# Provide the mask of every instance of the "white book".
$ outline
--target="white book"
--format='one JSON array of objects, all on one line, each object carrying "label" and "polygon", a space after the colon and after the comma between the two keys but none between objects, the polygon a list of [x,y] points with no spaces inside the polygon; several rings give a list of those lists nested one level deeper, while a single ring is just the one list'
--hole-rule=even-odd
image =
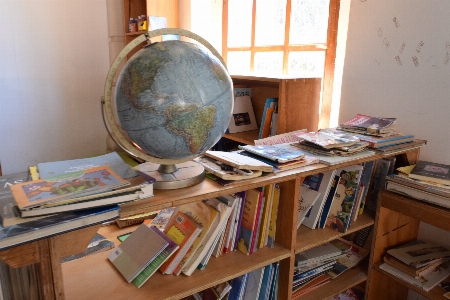
[{"label": "white book", "polygon": [[322,173],[324,174],[321,182],[318,191],[320,195],[318,199],[312,207],[310,213],[306,216],[302,223],[304,225],[311,229],[316,228],[317,223],[330,190],[334,177],[336,173],[336,169]]},{"label": "white book", "polygon": [[248,278],[244,296],[243,300],[253,300],[258,299],[265,268],[263,267],[253,271],[248,274]]},{"label": "white book", "polygon": [[230,133],[234,133],[258,129],[252,103],[250,96],[242,96],[240,97],[236,97],[234,101],[234,106],[233,111],[229,125],[228,129]]},{"label": "white book", "polygon": [[315,263],[329,259],[333,257],[337,257],[343,253],[342,249],[339,248],[329,242],[325,243],[325,244],[312,248],[300,253],[296,254],[295,259],[295,266],[297,267]]},{"label": "white book", "polygon": [[299,228],[303,221],[307,213],[317,200],[319,198],[320,194],[319,192],[308,188],[309,187],[301,186],[300,189],[300,195],[298,211],[298,217],[297,228]]},{"label": "white book", "polygon": [[386,263],[380,264],[380,269],[401,279],[415,286],[419,287],[428,292],[448,276],[450,275],[450,265],[448,260],[445,260],[442,264],[436,267],[433,271],[418,278],[409,275]]}]

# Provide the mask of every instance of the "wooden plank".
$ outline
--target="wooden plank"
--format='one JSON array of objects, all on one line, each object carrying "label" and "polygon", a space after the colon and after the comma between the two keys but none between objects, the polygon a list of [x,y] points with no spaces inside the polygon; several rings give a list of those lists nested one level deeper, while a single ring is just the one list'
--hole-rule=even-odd
[{"label": "wooden plank", "polygon": [[406,300],[408,292],[408,287],[393,279],[383,273],[378,269],[371,269],[369,273],[369,277],[370,281],[377,283],[376,288],[370,288],[368,292],[366,290],[367,299],[393,299]]},{"label": "wooden plank", "polygon": [[[184,276],[164,275],[159,272],[155,273],[139,290],[133,284],[129,284],[106,258],[110,251],[94,254],[84,258],[67,262],[62,264],[62,271],[64,279],[64,288],[66,299],[132,299],[136,300],[145,299],[179,299],[254,270],[275,262],[291,257],[291,251],[277,244],[274,248],[264,247],[251,255],[245,255],[239,251],[228,253],[218,258],[212,257],[205,270],[197,270],[190,276]],[[83,274],[80,277],[74,274]]]},{"label": "wooden plank", "polygon": [[39,262],[39,247],[38,242],[33,242],[26,244],[0,251],[0,259],[10,266],[16,268],[22,267],[27,265],[34,264]]}]

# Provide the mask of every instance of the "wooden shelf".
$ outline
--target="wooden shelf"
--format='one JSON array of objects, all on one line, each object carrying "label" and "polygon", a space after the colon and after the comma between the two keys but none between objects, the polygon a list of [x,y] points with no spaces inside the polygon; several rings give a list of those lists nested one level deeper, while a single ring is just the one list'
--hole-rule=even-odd
[{"label": "wooden shelf", "polygon": [[[212,257],[204,270],[196,270],[192,276],[176,275],[164,275],[159,272],[156,273],[139,289],[124,280],[122,276],[107,259],[109,251],[88,256],[84,258],[68,262],[62,264],[62,271],[64,279],[64,288],[66,299],[132,299],[136,300],[143,299],[179,299],[254,270],[275,262],[291,257],[291,251],[276,244],[274,248],[265,247],[260,249],[252,255],[246,255],[238,251],[225,254],[218,258]],[[113,239],[115,243],[119,245],[116,235],[130,231],[130,228],[124,228],[116,231],[115,224],[110,228],[101,228],[99,232]]]},{"label": "wooden shelf", "polygon": [[299,299],[304,300],[310,299],[312,300],[329,299],[335,295],[367,280],[367,264],[363,263],[351,269],[346,271],[342,274],[328,283],[304,295],[292,299]]},{"label": "wooden shelf", "polygon": [[254,140],[258,140],[259,130],[258,128],[258,130],[254,130],[236,133],[225,133],[223,137],[237,142],[246,144],[250,145],[254,145]]},{"label": "wooden shelf", "polygon": [[[382,276],[386,276],[405,287],[413,290],[426,297],[431,300],[431,299],[436,300],[442,300],[449,299],[443,296],[445,292],[443,289],[438,286],[434,287],[434,288],[427,292],[424,290],[420,288],[410,284],[395,276],[383,271],[383,270],[379,269],[379,264],[378,264],[372,268],[372,272],[376,272],[380,274]],[[449,278],[445,279],[449,281]]]},{"label": "wooden shelf", "polygon": [[297,230],[296,244],[295,251],[296,254],[318,246],[338,238],[352,233],[363,229],[374,224],[374,219],[370,212],[366,212],[358,216],[357,221],[353,222],[349,229],[345,233],[341,233],[335,230],[329,229],[331,228],[315,229],[313,230],[303,225]]}]

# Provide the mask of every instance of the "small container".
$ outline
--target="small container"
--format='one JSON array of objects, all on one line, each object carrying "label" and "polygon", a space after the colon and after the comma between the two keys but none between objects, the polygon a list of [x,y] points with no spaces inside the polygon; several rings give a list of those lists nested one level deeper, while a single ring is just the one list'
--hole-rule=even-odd
[{"label": "small container", "polygon": [[134,18],[130,18],[129,23],[129,31],[130,33],[137,32],[138,30],[137,26],[137,22]]}]

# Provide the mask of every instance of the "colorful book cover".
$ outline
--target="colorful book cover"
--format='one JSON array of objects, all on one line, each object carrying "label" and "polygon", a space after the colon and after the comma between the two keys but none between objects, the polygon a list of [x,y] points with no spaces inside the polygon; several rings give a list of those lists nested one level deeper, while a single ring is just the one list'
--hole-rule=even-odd
[{"label": "colorful book cover", "polygon": [[333,268],[326,273],[333,279],[335,278],[347,270],[353,267],[362,262],[362,261],[369,253],[369,251],[365,249],[355,245],[352,243],[340,238],[335,240],[331,241],[332,244],[344,251],[344,255],[342,255],[338,258],[337,262]]},{"label": "colorful book cover", "polygon": [[172,274],[173,271],[189,249],[195,239],[200,233],[202,229],[199,225],[187,216],[181,211],[176,211],[171,219],[164,229],[164,233],[174,242],[179,245],[179,249],[158,269],[164,274]]},{"label": "colorful book cover", "polygon": [[272,114],[275,109],[275,108],[278,103],[278,98],[266,98],[266,100],[262,117],[261,122],[260,130],[259,132],[258,139],[267,138],[270,134],[271,122],[272,118]]},{"label": "colorful book cover", "polygon": [[247,191],[245,200],[243,216],[242,217],[240,236],[238,244],[238,249],[243,253],[248,255],[252,253],[252,242],[255,230],[257,216],[260,199],[260,192],[256,189],[251,189]]},{"label": "colorful book cover", "polygon": [[327,196],[326,197],[325,203],[320,216],[317,227],[320,228],[324,228],[325,226],[326,221],[328,217],[329,213],[336,191],[339,181],[340,177],[339,175],[335,175],[331,185],[330,190]]},{"label": "colorful book cover", "polygon": [[326,149],[335,148],[345,146],[349,146],[359,142],[359,138],[347,133],[343,133],[332,131],[320,131],[318,132],[305,132],[297,133],[296,136],[297,138],[302,139]]},{"label": "colorful book cover", "polygon": [[340,178],[328,215],[325,226],[334,230],[336,230],[342,233],[346,232],[351,222],[351,215],[355,201],[355,196],[359,183],[363,166],[361,165],[355,165],[338,169],[337,172],[339,174]]},{"label": "colorful book cover", "polygon": [[268,237],[268,241],[267,245],[272,248],[273,246],[274,248],[275,241],[276,229],[276,225],[278,213],[278,208],[280,196],[280,188],[278,184],[275,184],[273,194],[272,206],[270,216],[269,224]]},{"label": "colorful book cover", "polygon": [[90,209],[75,211],[52,215],[35,220],[6,227],[0,228],[0,250],[48,237],[86,227],[91,225],[98,224],[116,219],[119,215],[119,207],[117,204],[112,206],[108,206]]},{"label": "colorful book cover", "polygon": [[108,166],[101,166],[86,170],[69,173],[59,176],[20,183],[11,186],[11,190],[20,210],[28,209],[39,206],[43,204],[55,202],[99,193],[119,188],[131,184],[119,176]]},{"label": "colorful book cover", "polygon": [[14,197],[10,188],[12,185],[25,182],[30,180],[28,171],[23,171],[25,172],[21,172],[8,175],[0,176],[0,216],[3,226],[6,227],[12,225],[10,220],[21,219],[19,211],[13,207],[17,207]]},{"label": "colorful book cover", "polygon": [[341,128],[359,129],[371,132],[376,132],[374,133],[382,132],[393,126],[395,124],[396,118],[386,118],[374,117],[361,114],[357,114],[356,116],[349,120],[340,124]]},{"label": "colorful book cover", "polygon": [[450,165],[441,164],[427,161],[419,160],[409,174],[409,177],[420,180],[434,182],[447,185],[450,185]]},{"label": "colorful book cover", "polygon": [[233,279],[232,284],[231,283],[232,288],[229,295],[228,300],[238,300],[240,299],[240,295],[243,293],[245,285],[246,282],[248,277],[248,273],[245,274],[240,276],[239,276]]},{"label": "colorful book cover", "polygon": [[240,149],[269,159],[275,161],[279,163],[283,163],[295,160],[301,160],[305,155],[305,153],[299,149],[298,150],[291,148],[287,148],[274,145],[266,145],[258,146],[248,145],[239,146]]},{"label": "colorful book cover", "polygon": [[179,275],[184,267],[191,263],[191,262],[198,254],[205,245],[204,241],[207,236],[211,234],[211,230],[214,230],[218,223],[219,219],[219,212],[210,206],[201,201],[199,202],[195,202],[182,205],[178,207],[178,210],[182,212],[202,227],[202,230],[176,268],[174,270],[172,274]]},{"label": "colorful book cover", "polygon": [[139,288],[155,273],[166,260],[170,258],[170,256],[180,247],[156,227],[151,227],[152,230],[166,241],[168,245],[155,259],[151,261],[149,265],[142,270],[137,277],[133,280],[133,284]]},{"label": "colorful book cover", "polygon": [[267,299],[269,293],[270,287],[270,283],[273,272],[273,268],[274,269],[272,264],[270,264],[264,267],[264,269],[263,276],[261,284],[259,296],[257,299],[258,300],[263,300]]},{"label": "colorful book cover", "polygon": [[115,250],[109,253],[108,258],[109,260],[128,282],[132,282],[134,278],[139,275],[145,267],[161,253],[169,244],[166,239],[162,237],[153,229],[148,227],[144,224],[142,224],[136,228]]},{"label": "colorful book cover", "polygon": [[259,233],[258,242],[257,248],[261,248],[267,244],[268,234],[268,224],[270,220],[270,216],[272,205],[273,198],[274,184],[269,184],[264,187],[264,196],[263,194],[264,200],[262,210],[261,225],[261,229]]},{"label": "colorful book cover", "polygon": [[86,158],[50,162],[38,163],[37,166],[41,180],[73,172],[81,171],[105,165],[107,165],[118,175],[123,178],[129,178],[137,176],[137,174],[120,156],[117,152],[112,152],[98,156]]}]

